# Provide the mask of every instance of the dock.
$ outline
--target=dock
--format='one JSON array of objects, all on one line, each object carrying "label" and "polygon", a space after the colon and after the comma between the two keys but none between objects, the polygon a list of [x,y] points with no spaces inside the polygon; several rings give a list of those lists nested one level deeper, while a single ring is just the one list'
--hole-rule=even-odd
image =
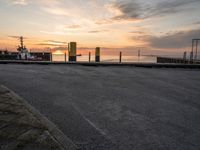
[{"label": "dock", "polygon": [[74,64],[70,65],[66,64],[62,65],[10,64],[0,64],[0,83],[12,90],[22,97],[51,121],[74,143],[83,150],[132,150],[167,149],[172,150],[179,149],[183,150],[194,149],[199,149],[200,145],[199,138],[200,140],[200,92],[200,73],[199,69],[182,68],[156,68],[134,67],[116,65],[114,66],[86,66]]}]

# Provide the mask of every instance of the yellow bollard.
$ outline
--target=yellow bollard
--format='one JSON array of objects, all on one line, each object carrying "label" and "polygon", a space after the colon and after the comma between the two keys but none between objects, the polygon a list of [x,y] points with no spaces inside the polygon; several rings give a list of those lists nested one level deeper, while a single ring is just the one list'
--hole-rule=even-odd
[{"label": "yellow bollard", "polygon": [[77,54],[76,56],[77,49],[77,45],[76,42],[70,42],[68,45],[69,57],[69,61],[73,61],[76,62],[76,58]]},{"label": "yellow bollard", "polygon": [[95,58],[95,62],[100,62],[100,47],[96,47]]}]

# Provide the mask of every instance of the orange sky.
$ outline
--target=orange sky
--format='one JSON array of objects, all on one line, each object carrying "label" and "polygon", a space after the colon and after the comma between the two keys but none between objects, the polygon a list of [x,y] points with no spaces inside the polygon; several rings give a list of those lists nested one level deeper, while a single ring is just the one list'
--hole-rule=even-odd
[{"label": "orange sky", "polygon": [[84,53],[89,52],[83,50],[92,49],[99,46],[111,53],[121,50],[131,53],[130,51],[137,51],[139,48],[147,53],[181,53],[186,50],[190,52],[191,40],[193,38],[199,38],[200,32],[200,20],[199,16],[200,12],[199,8],[200,4],[200,0],[152,0],[148,1],[142,0],[90,0],[86,1],[78,0],[69,1],[61,0],[8,0],[4,1],[0,1],[0,19],[4,21],[0,21],[0,48],[3,49],[16,50],[19,41],[12,36],[24,36],[25,45],[32,50],[40,50],[44,51],[51,49],[61,50],[66,49],[68,42],[75,41],[78,43],[78,48]]}]

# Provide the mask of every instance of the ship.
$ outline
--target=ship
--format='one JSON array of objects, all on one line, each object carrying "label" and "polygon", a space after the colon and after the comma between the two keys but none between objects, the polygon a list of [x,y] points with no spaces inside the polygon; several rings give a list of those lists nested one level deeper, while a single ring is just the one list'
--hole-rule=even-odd
[{"label": "ship", "polygon": [[31,57],[31,55],[25,45],[24,46],[23,36],[21,36],[20,38],[19,36],[20,44],[17,49],[18,53],[18,59],[23,60],[25,60],[34,59],[32,55]]}]

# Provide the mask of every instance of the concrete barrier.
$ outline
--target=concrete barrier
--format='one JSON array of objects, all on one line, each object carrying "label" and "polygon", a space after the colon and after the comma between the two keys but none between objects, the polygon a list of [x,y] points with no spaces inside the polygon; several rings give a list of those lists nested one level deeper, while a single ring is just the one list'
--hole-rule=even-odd
[{"label": "concrete barrier", "polygon": [[196,69],[200,69],[200,64],[182,64],[164,63],[165,64],[161,63],[115,63],[103,62],[99,63],[93,62],[59,62],[41,61],[20,61],[4,60],[0,60],[0,64],[16,64],[33,65],[73,65],[90,66],[105,66],[103,67],[116,66],[138,67],[153,68],[187,68]]}]

